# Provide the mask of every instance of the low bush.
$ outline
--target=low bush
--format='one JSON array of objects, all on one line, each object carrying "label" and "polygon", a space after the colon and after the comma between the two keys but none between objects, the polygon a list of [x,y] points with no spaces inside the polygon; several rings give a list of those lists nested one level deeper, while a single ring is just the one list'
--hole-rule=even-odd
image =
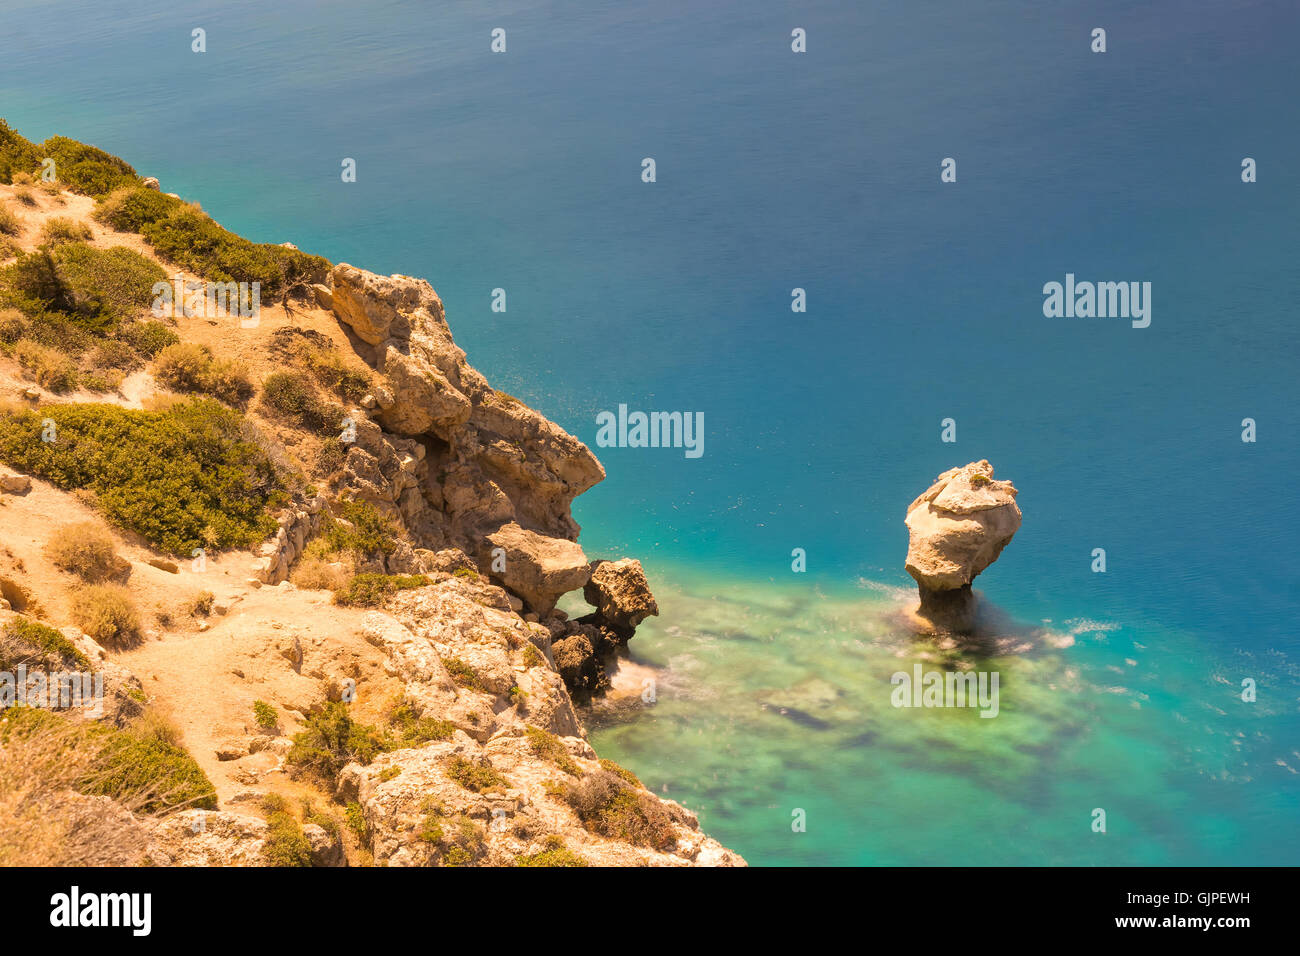
[{"label": "low bush", "polygon": [[332,436],[342,429],[342,422],[346,413],[341,407],[321,399],[313,385],[303,373],[293,371],[274,372],[263,381],[261,403],[265,411],[294,425],[321,436]]},{"label": "low bush", "polygon": [[372,727],[354,722],[348,712],[347,704],[332,700],[321,710],[308,718],[304,729],[293,737],[292,746],[286,759],[291,775],[311,777],[331,788],[338,773],[345,765],[354,760],[366,765],[387,748],[382,735]]},{"label": "low bush", "polygon": [[278,245],[254,243],[224,229],[196,207],[153,190],[136,187],[114,192],[102,201],[96,215],[116,229],[140,233],[161,256],[191,270],[207,279],[222,282],[260,282],[263,304],[272,303],[290,290],[305,292],[310,284],[324,281],[330,266],[327,260]]},{"label": "low bush", "polygon": [[72,617],[77,626],[95,641],[112,649],[123,649],[132,645],[138,640],[140,628],[140,617],[130,593],[124,587],[102,584],[83,588],[73,594],[71,604]]},{"label": "low bush", "polygon": [[296,586],[304,589],[337,591],[346,587],[350,580],[348,571],[337,563],[312,554],[305,554],[295,564],[290,576],[291,582]]},{"label": "low bush", "polygon": [[442,662],[452,680],[460,686],[470,689],[482,691],[484,687],[480,677],[473,667],[456,657],[443,657]]},{"label": "low bush", "polygon": [[153,367],[153,375],[165,387],[177,392],[206,394],[232,405],[244,406],[256,391],[245,366],[235,361],[215,359],[208,347],[191,343],[180,342],[166,347],[159,352]]},{"label": "low bush", "polygon": [[217,805],[215,788],[191,755],[178,742],[175,730],[164,723],[143,720],[122,731],[103,731],[106,738],[78,788],[83,793],[108,796],[120,800],[127,797],[145,813],[160,813],[185,808],[215,809]]},{"label": "low bush", "polygon": [[450,812],[439,804],[429,803],[418,835],[421,840],[430,845],[431,861],[437,865],[456,867],[472,865],[487,855],[487,845],[483,828],[463,814]]},{"label": "low bush", "polygon": [[46,555],[56,567],[76,575],[88,583],[101,583],[120,576],[131,566],[117,554],[115,538],[104,528],[95,521],[83,521],[65,525],[57,530],[45,550]]},{"label": "low bush", "polygon": [[46,140],[38,149],[44,156],[53,159],[55,171],[58,181],[74,191],[91,196],[99,196],[121,187],[138,183],[139,179],[132,167],[121,159],[95,147],[61,136],[54,136]]},{"label": "low bush", "polygon": [[72,390],[77,385],[78,371],[76,363],[63,352],[25,337],[13,345],[13,356],[25,373],[43,387],[57,394]]},{"label": "low bush", "polygon": [[376,573],[361,573],[353,576],[346,585],[335,593],[334,599],[337,604],[348,606],[371,607],[380,606],[397,591],[422,587],[431,583],[430,579],[424,575],[391,575]]},{"label": "low bush", "polygon": [[557,835],[552,834],[545,839],[543,850],[534,854],[517,856],[513,865],[519,867],[585,867],[589,865],[586,860],[566,848],[562,839]]},{"label": "low bush", "polygon": [[[194,548],[246,547],[267,537],[277,527],[268,510],[287,500],[273,464],[236,412],[208,399],[189,399],[160,411],[141,411],[91,403],[47,406],[39,410],[0,412],[0,461],[69,490],[85,489],[94,493],[99,506],[114,525],[138,533],[158,549],[188,557]],[[52,433],[57,441],[42,440]]]},{"label": "low bush", "polygon": [[421,746],[430,742],[450,739],[455,729],[455,725],[449,721],[430,717],[421,717],[411,704],[402,701],[390,708],[387,717],[391,741],[391,749],[396,749]]},{"label": "low bush", "polygon": [[76,242],[81,242],[91,239],[93,234],[91,229],[82,222],[66,217],[52,217],[46,221],[42,231],[42,240],[52,245]]},{"label": "low bush", "polygon": [[575,776],[581,776],[582,772],[558,737],[536,726],[527,725],[525,733],[533,754],[553,763],[566,773]]},{"label": "low bush", "polygon": [[19,256],[15,263],[0,269],[0,288],[7,303],[34,317],[44,311],[71,313],[77,311],[77,302],[73,288],[62,273],[50,248],[42,247]]},{"label": "low bush", "polygon": [[0,234],[11,236],[17,236],[21,231],[22,227],[22,223],[19,217],[9,209],[7,205],[0,203]]},{"label": "low bush", "polygon": [[444,768],[449,779],[466,789],[479,793],[497,792],[509,788],[510,784],[506,778],[487,763],[480,764],[462,757],[453,757]]},{"label": "low bush", "polygon": [[312,866],[311,855],[311,846],[297,820],[277,804],[272,803],[267,813],[268,832],[262,848],[262,855],[265,865],[273,867],[308,867]]},{"label": "low bush", "polygon": [[265,701],[255,700],[252,706],[254,717],[258,727],[264,729],[275,729],[278,725],[278,716],[274,707]]},{"label": "low bush", "polygon": [[212,591],[204,590],[199,592],[189,601],[187,609],[190,617],[207,617],[212,614],[215,597]]},{"label": "low bush", "polygon": [[393,521],[378,511],[374,505],[360,500],[341,500],[332,507],[336,517],[325,529],[322,539],[334,553],[350,551],[362,556],[391,554],[397,547],[397,527]]},{"label": "low bush", "polygon": [[14,178],[19,175],[30,179],[30,174],[40,167],[41,156],[35,145],[13,130],[4,120],[0,120],[0,183],[7,184],[18,181]]},{"label": "low bush", "polygon": [[677,844],[671,817],[665,807],[649,794],[634,789],[616,774],[603,770],[568,785],[564,791],[564,798],[588,830],[599,835],[662,851],[670,850]]},{"label": "low bush", "polygon": [[179,336],[170,328],[161,322],[155,321],[143,321],[123,325],[118,330],[117,337],[146,358],[155,358],[163,349],[180,341]]},{"label": "low bush", "polygon": [[118,321],[135,317],[154,302],[153,288],[156,283],[168,281],[167,273],[154,261],[127,247],[117,246],[104,250],[76,241],[56,246],[52,253],[58,272],[70,288],[74,299],[84,312],[96,309]]}]

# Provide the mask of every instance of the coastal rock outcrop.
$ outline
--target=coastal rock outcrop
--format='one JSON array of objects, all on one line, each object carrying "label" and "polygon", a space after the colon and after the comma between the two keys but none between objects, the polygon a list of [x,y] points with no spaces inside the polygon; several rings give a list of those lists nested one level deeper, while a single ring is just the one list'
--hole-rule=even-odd
[{"label": "coastal rock outcrop", "polygon": [[640,562],[630,557],[615,561],[597,561],[592,563],[590,581],[584,586],[584,598],[608,624],[618,629],[633,630],[648,616],[658,616],[659,610]]},{"label": "coastal rock outcrop", "polygon": [[453,341],[441,300],[427,281],[398,275],[383,277],[343,263],[332,270],[329,301],[335,315],[359,338],[358,352],[383,376],[371,412],[385,431],[398,438],[413,439],[425,448],[419,484],[438,514],[448,542],[471,554],[479,554],[484,537],[511,522],[542,536],[576,541],[579,530],[570,513],[572,499],[604,478],[604,469],[586,446],[533,409],[495,389],[466,360],[465,353]]},{"label": "coastal rock outcrop", "polygon": [[522,597],[531,610],[539,614],[549,614],[560,596],[587,584],[591,573],[586,557],[578,543],[561,538],[552,538],[524,529],[513,522],[488,535],[482,562],[484,566],[491,568],[508,589]]},{"label": "coastal rock outcrop", "polygon": [[993,481],[993,467],[986,459],[944,472],[908,507],[906,521],[910,537],[905,569],[917,581],[920,598],[919,616],[939,628],[960,632],[970,631],[974,624],[975,602],[971,586],[973,579],[993,563],[1021,525],[1021,513],[1016,502],[1017,491],[1010,481]]}]

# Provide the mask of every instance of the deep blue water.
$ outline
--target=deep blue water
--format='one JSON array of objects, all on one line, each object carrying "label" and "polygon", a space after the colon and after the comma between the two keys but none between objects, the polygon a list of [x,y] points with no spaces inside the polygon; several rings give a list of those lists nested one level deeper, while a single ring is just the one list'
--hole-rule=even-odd
[{"label": "deep blue water", "polygon": [[[669,581],[837,590],[863,580],[905,586],[903,509],[943,469],[984,457],[1019,487],[1024,527],[980,585],[1004,610],[1029,623],[1086,619],[1119,624],[1132,641],[1155,641],[1179,664],[1157,713],[1219,705],[1213,671],[1239,684],[1243,657],[1267,677],[1248,726],[1263,737],[1237,790],[1205,790],[1191,739],[1094,721],[1095,769],[1126,779],[1123,759],[1143,738],[1176,768],[1139,779],[1149,827],[1162,827],[1161,852],[1124,855],[1119,862],[1300,862],[1300,747],[1294,475],[1300,474],[1295,293],[1300,283],[1295,46],[1300,10],[1289,0],[1131,4],[738,2],[648,4],[494,3],[174,3],[153,14],[119,1],[10,3],[0,44],[0,115],[32,140],[62,133],[117,153],[238,232],[377,270],[427,276],[444,299],[456,340],[497,387],[518,395],[594,446],[596,412],[617,407],[704,412],[705,455],[688,461],[679,450],[597,449],[610,477],[576,503],[589,555],[634,554]],[[825,801],[824,853],[769,839],[774,823],[740,793],[703,787],[700,775],[742,758],[641,721],[608,736],[609,746],[654,784],[678,763],[701,767],[672,791],[700,805],[705,826],[757,862],[938,862],[949,833],[917,822],[928,800],[986,836],[985,862],[1032,862],[1034,851],[1012,850],[983,812],[944,789],[974,786],[968,772],[912,752],[928,783],[896,767],[869,829],[898,826],[924,848],[915,854],[865,833],[851,794]],[[1043,317],[1041,287],[1070,273],[1083,279],[1152,282],[1152,323]],[[713,727],[710,703],[677,701],[674,729]],[[836,738],[832,749],[865,775],[873,744]],[[770,729],[773,754],[795,738],[817,751],[816,733]],[[651,631],[644,653],[668,663],[674,636]],[[816,791],[819,777],[777,764],[765,771]],[[1024,814],[1047,820],[1069,801],[1044,796]],[[726,652],[692,679],[707,682],[727,670]],[[507,29],[507,53],[489,53],[490,29]],[[790,52],[791,28],[808,30],[808,53]],[[1105,27],[1109,51],[1090,53],[1089,32]],[[358,182],[340,182],[341,158],[357,159]],[[807,549],[808,574],[790,573],[794,547]],[[1241,183],[1240,161],[1257,159],[1259,182]],[[940,183],[942,158],[957,159],[958,182]],[[808,312],[791,313],[791,288],[807,289]],[[1065,844],[1049,862],[1093,862]],[[791,657],[774,629],[767,663]],[[208,53],[189,51],[193,27],[206,29]],[[939,441],[943,418],[957,420],[956,445]],[[493,288],[507,289],[508,313],[490,311]],[[1258,442],[1239,440],[1244,417],[1258,421]],[[1107,574],[1090,572],[1095,547],[1107,549]],[[645,156],[656,159],[658,182],[640,182]],[[737,700],[778,678],[756,674]],[[1086,774],[1079,791],[1107,790]]]}]

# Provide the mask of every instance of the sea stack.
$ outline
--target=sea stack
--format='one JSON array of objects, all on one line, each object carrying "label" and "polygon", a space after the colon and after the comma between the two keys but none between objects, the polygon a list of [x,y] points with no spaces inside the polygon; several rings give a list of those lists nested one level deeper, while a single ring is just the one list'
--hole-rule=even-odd
[{"label": "sea stack", "polygon": [[993,563],[1021,525],[1021,513],[1016,503],[1017,490],[1009,480],[993,481],[993,467],[986,459],[944,472],[907,510],[906,521],[909,531],[909,545],[905,569],[917,581],[920,599],[917,614],[928,624],[941,631],[968,633],[975,628],[975,600],[971,585],[974,578]]}]

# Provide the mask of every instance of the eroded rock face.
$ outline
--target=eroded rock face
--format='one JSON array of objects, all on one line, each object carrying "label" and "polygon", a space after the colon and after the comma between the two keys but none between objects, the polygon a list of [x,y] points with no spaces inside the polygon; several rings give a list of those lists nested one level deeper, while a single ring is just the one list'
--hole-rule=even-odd
[{"label": "eroded rock face", "polygon": [[1021,525],[1021,513],[1016,503],[1017,491],[1010,481],[993,481],[993,467],[986,459],[946,471],[908,507],[906,519],[910,538],[905,570],[917,581],[920,598],[920,614],[939,627],[957,631],[969,631],[974,624],[974,597],[970,586],[975,577],[993,563]]},{"label": "eroded rock face", "polygon": [[[513,865],[538,854],[563,850],[592,865],[744,865],[744,860],[701,832],[695,816],[674,802],[659,798],[629,776],[617,777],[656,824],[648,838],[603,834],[584,824],[565,795],[567,788],[615,776],[588,745],[559,672],[565,652],[545,626],[524,621],[512,607],[507,592],[479,577],[435,572],[436,584],[398,594],[387,613],[370,611],[364,619],[363,637],[386,653],[385,671],[403,681],[403,699],[422,716],[449,721],[455,729],[445,738],[382,754],[369,764],[350,763],[336,778],[336,796],[359,804],[366,824],[366,846],[378,866]],[[582,632],[567,640],[586,640]]]},{"label": "eroded rock face", "polygon": [[659,610],[640,562],[635,559],[626,558],[616,561],[597,561],[592,564],[590,581],[584,586],[584,599],[597,609],[597,614],[615,628],[633,630],[648,616],[658,616]]},{"label": "eroded rock face", "polygon": [[[560,596],[585,585],[590,577],[590,568],[581,547],[575,542],[559,538],[551,538],[522,528],[512,521],[487,536],[481,565],[492,568],[493,577],[498,577],[510,590],[522,597],[531,610],[541,615],[549,613]],[[494,551],[503,561],[494,561]]]},{"label": "eroded rock face", "polygon": [[380,433],[358,434],[357,447],[349,451],[347,467],[367,492],[401,512],[419,547],[437,551],[451,545],[478,557],[487,536],[512,523],[538,536],[575,541],[580,530],[570,515],[572,499],[604,478],[604,470],[587,447],[536,411],[495,390],[466,362],[465,353],[454,343],[440,299],[426,280],[397,275],[384,277],[344,264],[334,267],[328,301],[335,314],[363,343],[358,350],[384,378],[374,395],[374,408],[357,409],[358,418],[372,415]]}]

